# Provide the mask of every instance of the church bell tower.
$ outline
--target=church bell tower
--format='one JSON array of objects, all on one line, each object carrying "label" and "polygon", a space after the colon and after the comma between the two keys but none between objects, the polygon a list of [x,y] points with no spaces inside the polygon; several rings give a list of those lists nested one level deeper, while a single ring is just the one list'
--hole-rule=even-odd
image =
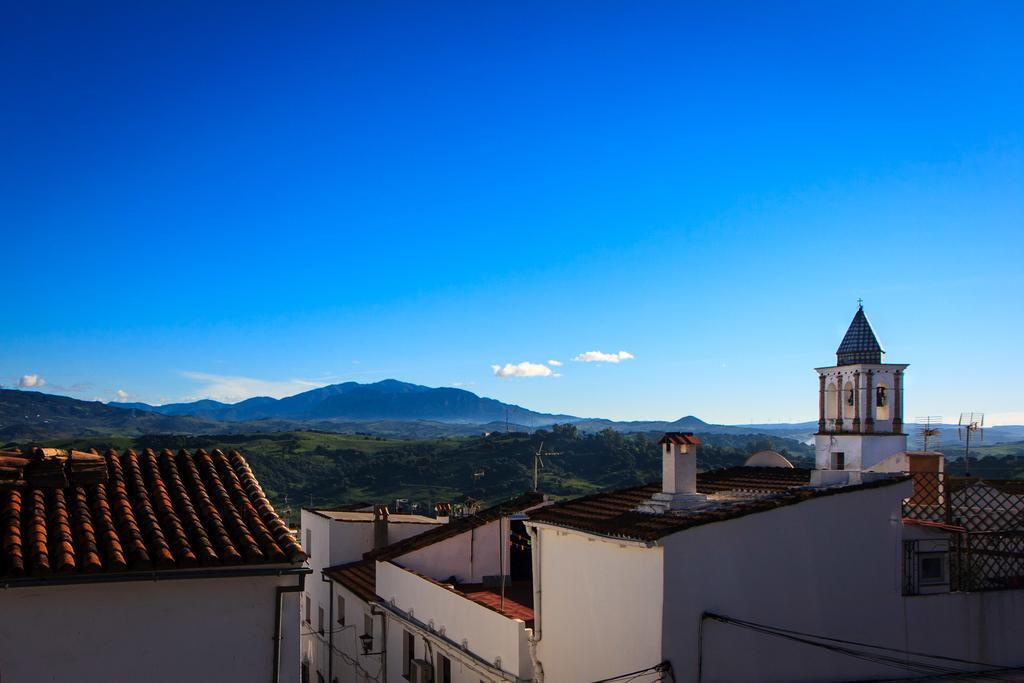
[{"label": "church bell tower", "polygon": [[906,451],[907,437],[903,430],[903,374],[908,365],[884,363],[884,352],[861,305],[858,309],[836,353],[835,366],[816,368],[819,378],[819,407],[818,428],[815,436],[816,454],[816,469],[865,471],[873,468],[893,456]]}]

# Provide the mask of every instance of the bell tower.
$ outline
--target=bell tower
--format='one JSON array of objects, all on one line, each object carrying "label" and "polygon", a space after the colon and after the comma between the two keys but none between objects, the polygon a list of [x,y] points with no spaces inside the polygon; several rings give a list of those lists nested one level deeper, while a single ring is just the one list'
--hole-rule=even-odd
[{"label": "bell tower", "polygon": [[906,452],[907,437],[903,432],[903,374],[908,365],[885,363],[883,350],[860,304],[836,353],[836,365],[816,369],[819,376],[818,427],[815,437],[816,453],[816,469],[864,471],[899,453]]}]

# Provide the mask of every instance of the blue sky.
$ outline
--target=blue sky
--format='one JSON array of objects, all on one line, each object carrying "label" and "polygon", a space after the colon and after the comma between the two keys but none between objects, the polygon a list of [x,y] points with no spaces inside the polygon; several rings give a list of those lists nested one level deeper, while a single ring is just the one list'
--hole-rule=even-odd
[{"label": "blue sky", "polygon": [[[907,416],[985,410],[1002,422],[1024,423],[1021,398],[1024,273],[1024,6],[1018,3],[788,3],[785,8],[740,3],[267,3],[6,5],[0,28],[0,208],[7,296],[1,298],[0,382],[89,398],[162,402],[209,396],[234,400],[256,394],[284,395],[329,382],[394,378],[431,385],[453,385],[539,410],[618,418],[675,418],[689,413],[718,422],[805,420],[816,416],[814,367],[830,363],[860,296],[892,362],[907,362]],[[558,361],[547,376],[499,377],[491,366]],[[634,356],[613,362],[572,361],[589,351]]]}]

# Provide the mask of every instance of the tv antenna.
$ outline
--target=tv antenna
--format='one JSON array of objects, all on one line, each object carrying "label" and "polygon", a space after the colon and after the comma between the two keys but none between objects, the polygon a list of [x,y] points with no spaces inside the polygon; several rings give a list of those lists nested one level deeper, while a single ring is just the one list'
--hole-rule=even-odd
[{"label": "tv antenna", "polygon": [[534,454],[533,481],[533,492],[538,492],[539,482],[539,467],[544,467],[543,456],[556,456],[561,454],[559,452],[549,451],[544,451],[543,448],[544,442],[541,441],[540,446]]},{"label": "tv antenna", "polygon": [[970,476],[969,467],[969,451],[972,433],[977,433],[976,437],[979,442],[983,441],[984,413],[976,412],[966,412],[961,414],[958,424],[958,437],[965,442],[965,452],[964,456],[965,476]]},{"label": "tv antenna", "polygon": [[935,446],[941,441],[941,432],[942,416],[926,416],[916,418],[916,431],[921,450],[926,452],[929,451],[929,444]]}]

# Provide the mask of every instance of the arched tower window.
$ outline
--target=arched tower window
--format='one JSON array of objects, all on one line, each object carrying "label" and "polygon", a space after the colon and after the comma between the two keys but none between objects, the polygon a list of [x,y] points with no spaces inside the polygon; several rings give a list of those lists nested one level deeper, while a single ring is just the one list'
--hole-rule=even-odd
[{"label": "arched tower window", "polygon": [[826,408],[826,419],[831,422],[834,422],[838,417],[837,413],[836,398],[835,398],[837,387],[835,383],[829,383],[826,390],[826,398],[825,402]]},{"label": "arched tower window", "polygon": [[875,387],[873,401],[875,413],[876,420],[886,420],[890,419],[890,389],[884,381],[879,381]]},{"label": "arched tower window", "polygon": [[856,394],[852,382],[848,381],[844,384],[842,400],[844,419],[852,419],[855,412],[855,406]]}]

